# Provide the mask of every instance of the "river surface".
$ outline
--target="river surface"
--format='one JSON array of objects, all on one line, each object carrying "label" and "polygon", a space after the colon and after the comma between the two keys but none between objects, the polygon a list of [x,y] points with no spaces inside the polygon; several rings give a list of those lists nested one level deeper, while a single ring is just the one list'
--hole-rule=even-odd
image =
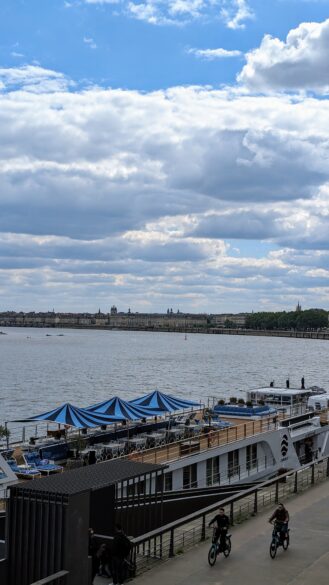
[{"label": "river surface", "polygon": [[316,384],[329,390],[329,374],[328,365],[329,341],[263,337],[191,334],[172,333],[21,328],[1,328],[5,335],[0,335],[0,422],[34,415],[51,409],[66,401],[84,407],[116,395],[128,400],[156,389],[179,396],[208,402],[208,397],[245,396],[244,390],[268,385],[272,379],[276,385],[285,385],[285,379],[290,377],[290,387],[299,387],[303,375],[307,386]]}]

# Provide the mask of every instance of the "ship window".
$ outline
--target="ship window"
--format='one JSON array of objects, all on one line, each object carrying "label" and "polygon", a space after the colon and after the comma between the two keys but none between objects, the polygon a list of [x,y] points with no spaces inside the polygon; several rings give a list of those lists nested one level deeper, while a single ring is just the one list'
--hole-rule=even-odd
[{"label": "ship window", "polygon": [[172,489],[172,472],[169,472],[164,475],[164,490],[167,491],[171,491]]},{"label": "ship window", "polygon": [[183,468],[183,488],[186,489],[193,488],[197,487],[197,464],[193,464]]},{"label": "ship window", "polygon": [[135,494],[135,484],[133,483],[129,483],[127,491],[127,495],[130,497],[134,496]]},{"label": "ship window", "polygon": [[252,444],[254,445],[248,445],[246,448],[246,462],[247,470],[253,469],[258,466],[257,465],[257,444]]},{"label": "ship window", "polygon": [[228,476],[229,478],[235,475],[239,474],[239,450],[235,450],[228,453]]},{"label": "ship window", "polygon": [[214,458],[209,458],[207,461],[206,478],[206,482],[207,486],[211,486],[211,485],[220,483],[219,464],[219,457],[212,457]]}]

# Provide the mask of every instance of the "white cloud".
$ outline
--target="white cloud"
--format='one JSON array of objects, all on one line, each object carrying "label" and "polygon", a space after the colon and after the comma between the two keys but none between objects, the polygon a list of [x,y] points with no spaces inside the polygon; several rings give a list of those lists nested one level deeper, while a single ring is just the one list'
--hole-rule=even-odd
[{"label": "white cloud", "polygon": [[86,4],[103,5],[120,5],[123,12],[131,17],[148,23],[154,25],[180,25],[200,18],[209,19],[217,18],[222,20],[228,28],[237,29],[245,27],[245,21],[254,17],[247,0],[84,0]]},{"label": "white cloud", "polygon": [[320,23],[303,23],[289,32],[285,42],[267,35],[263,38],[260,47],[246,54],[247,62],[238,77],[239,81],[255,90],[292,90],[329,91],[329,68],[328,64],[329,42],[329,19]]},{"label": "white cloud", "polygon": [[130,1],[127,4],[127,10],[130,15],[137,19],[145,21],[151,24],[180,24],[190,20],[199,18],[206,12],[219,2],[216,0],[145,0],[140,2]]},{"label": "white cloud", "polygon": [[37,65],[25,65],[17,68],[0,68],[0,81],[10,90],[18,89],[19,88],[37,93],[44,92],[48,93],[49,92],[65,91],[70,84],[66,77],[62,74],[51,70],[45,69]]},{"label": "white cloud", "polygon": [[84,0],[86,4],[118,4],[122,2],[122,0]]},{"label": "white cloud", "polygon": [[85,37],[84,36],[83,41],[90,49],[97,49],[97,45],[94,40],[93,38],[89,37]]},{"label": "white cloud", "polygon": [[238,50],[227,50],[222,48],[212,49],[202,49],[190,48],[187,52],[201,58],[208,60],[214,60],[218,59],[227,58],[238,57],[242,55],[242,52]]},{"label": "white cloud", "polygon": [[222,4],[221,15],[227,27],[234,30],[237,29],[241,29],[245,28],[245,21],[249,20],[254,18],[254,14],[250,8],[248,4],[247,0],[222,0]]},{"label": "white cloud", "polygon": [[[50,308],[93,310],[93,302],[129,306],[141,311],[146,302],[153,311],[177,304],[187,310],[216,310],[218,298],[227,298],[225,310],[251,309],[267,299],[278,306],[286,306],[288,295],[295,296],[302,286],[305,299],[322,299],[325,294],[326,271],[329,265],[329,164],[329,100],[298,96],[257,96],[226,89],[178,87],[163,91],[145,92],[93,88],[78,90],[62,74],[35,66],[1,69],[0,118],[0,305],[8,309],[8,298],[18,309]],[[258,241],[262,254],[252,248],[252,241]],[[242,289],[245,301],[244,307],[239,306]],[[243,242],[248,242],[249,252],[244,251]],[[283,253],[271,251],[284,246]]]}]

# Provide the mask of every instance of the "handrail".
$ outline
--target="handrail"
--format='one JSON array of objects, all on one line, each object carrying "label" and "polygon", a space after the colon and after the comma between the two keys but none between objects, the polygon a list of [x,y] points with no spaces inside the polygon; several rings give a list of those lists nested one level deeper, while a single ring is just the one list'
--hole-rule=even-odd
[{"label": "handrail", "polygon": [[69,575],[69,572],[65,570],[61,570],[61,571],[42,579],[35,582],[30,585],[46,585],[52,583],[54,583],[57,579],[61,579],[66,578],[67,575]]}]

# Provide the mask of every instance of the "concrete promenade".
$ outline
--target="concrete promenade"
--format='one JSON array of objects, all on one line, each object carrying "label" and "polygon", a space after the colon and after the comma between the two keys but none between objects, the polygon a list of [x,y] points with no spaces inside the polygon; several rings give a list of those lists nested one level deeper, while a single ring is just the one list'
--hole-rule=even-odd
[{"label": "concrete promenade", "polygon": [[[269,548],[272,528],[267,520],[270,514],[268,510],[232,528],[232,552],[227,560],[220,554],[213,569],[208,565],[207,558],[210,540],[195,547],[184,554],[169,560],[158,567],[138,577],[133,581],[133,585],[287,585],[327,585],[329,578],[329,480],[285,501],[290,514],[290,546],[286,552],[280,547],[274,560],[270,559]],[[96,578],[94,583],[106,585],[112,580]]]}]

